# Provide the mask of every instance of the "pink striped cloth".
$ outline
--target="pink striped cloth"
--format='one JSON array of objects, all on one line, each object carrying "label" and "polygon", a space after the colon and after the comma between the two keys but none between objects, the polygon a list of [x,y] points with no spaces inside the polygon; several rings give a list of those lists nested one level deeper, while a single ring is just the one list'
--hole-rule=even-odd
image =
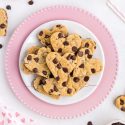
[{"label": "pink striped cloth", "polygon": [[121,20],[125,22],[125,0],[108,0],[107,3],[107,4],[113,11]]},{"label": "pink striped cloth", "polygon": [[13,110],[13,109],[7,107],[1,104],[0,105],[0,125],[36,125],[35,121],[28,117],[23,115],[18,112]]}]

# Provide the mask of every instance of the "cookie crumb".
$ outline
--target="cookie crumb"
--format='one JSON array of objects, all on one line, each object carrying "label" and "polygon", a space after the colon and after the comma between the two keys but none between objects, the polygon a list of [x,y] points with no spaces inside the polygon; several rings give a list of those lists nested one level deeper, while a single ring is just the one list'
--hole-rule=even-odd
[{"label": "cookie crumb", "polygon": [[27,3],[30,5],[33,5],[35,3],[33,2],[35,1],[31,0]]},{"label": "cookie crumb", "polygon": [[7,10],[11,10],[11,6],[9,5],[7,5],[6,8]]}]

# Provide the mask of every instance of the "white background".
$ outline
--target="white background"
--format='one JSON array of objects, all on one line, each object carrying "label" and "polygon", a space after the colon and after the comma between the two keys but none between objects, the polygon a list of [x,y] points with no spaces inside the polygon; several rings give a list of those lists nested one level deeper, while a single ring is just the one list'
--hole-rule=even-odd
[{"label": "white background", "polygon": [[[2,101],[9,106],[18,111],[24,114],[28,115],[34,119],[39,121],[39,125],[86,125],[87,121],[93,121],[94,125],[105,125],[109,122],[115,119],[121,119],[125,120],[125,113],[120,111],[114,106],[113,102],[114,100],[118,95],[125,94],[125,23],[124,23],[108,8],[106,4],[106,0],[34,0],[34,5],[30,7],[27,3],[27,0],[0,0],[0,7],[6,8],[4,7],[8,4],[12,5],[12,10],[8,10],[9,24],[8,32],[7,37],[3,38],[0,38],[0,43],[2,43],[4,47],[0,51],[0,102]],[[57,5],[55,4],[60,4],[76,6],[88,10],[99,18],[108,28],[112,35],[115,40],[119,55],[119,69],[117,78],[116,83],[112,91],[108,97],[97,109],[86,115],[78,118],[67,120],[58,120],[46,118],[41,116],[36,113],[33,112],[26,107],[21,103],[20,103],[12,92],[8,85],[8,83],[5,75],[4,62],[4,55],[6,46],[9,41],[9,39],[15,29],[26,17],[30,15],[34,12],[44,7],[46,7],[52,5]]]}]

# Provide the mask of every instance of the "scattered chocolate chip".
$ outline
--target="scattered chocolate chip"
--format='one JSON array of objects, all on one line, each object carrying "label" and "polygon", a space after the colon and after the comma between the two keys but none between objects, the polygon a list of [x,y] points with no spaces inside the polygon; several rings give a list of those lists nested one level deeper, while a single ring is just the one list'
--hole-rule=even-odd
[{"label": "scattered chocolate chip", "polygon": [[84,64],[82,64],[78,67],[83,68],[84,68]]},{"label": "scattered chocolate chip", "polygon": [[2,43],[1,45],[0,43],[0,49],[3,47]]},{"label": "scattered chocolate chip", "polygon": [[124,100],[120,99],[120,105],[124,105]]},{"label": "scattered chocolate chip", "polygon": [[27,60],[32,60],[32,56],[30,55],[28,55]]},{"label": "scattered chocolate chip", "polygon": [[38,71],[37,67],[36,69],[35,67],[33,70],[34,73],[37,73]]},{"label": "scattered chocolate chip", "polygon": [[39,35],[42,36],[43,35],[43,31],[40,31]]},{"label": "scattered chocolate chip", "polygon": [[45,37],[45,38],[49,38],[50,36],[46,34]]},{"label": "scattered chocolate chip", "polygon": [[96,46],[93,48],[96,49]]},{"label": "scattered chocolate chip", "polygon": [[0,28],[3,29],[7,26],[4,24],[0,24]]},{"label": "scattered chocolate chip", "polygon": [[114,123],[111,124],[113,125],[125,125],[125,124],[118,122]]},{"label": "scattered chocolate chip", "polygon": [[73,46],[72,49],[73,52],[77,52],[77,47],[75,46]]},{"label": "scattered chocolate chip", "polygon": [[11,10],[11,6],[9,5],[7,5],[6,8],[7,10]]},{"label": "scattered chocolate chip", "polygon": [[78,77],[74,77],[73,80],[75,82],[79,82],[80,79]]},{"label": "scattered chocolate chip", "polygon": [[96,71],[93,67],[91,70],[92,73],[96,73]]},{"label": "scattered chocolate chip", "polygon": [[57,27],[61,27],[61,25],[59,24],[57,25],[55,26]]},{"label": "scattered chocolate chip", "polygon": [[66,85],[66,82],[63,82],[62,85],[64,87],[66,87],[67,83]]},{"label": "scattered chocolate chip", "polygon": [[64,46],[68,46],[70,44],[66,41],[64,41],[63,44]]},{"label": "scattered chocolate chip", "polygon": [[54,64],[57,64],[58,62],[57,58],[54,58],[53,61]]},{"label": "scattered chocolate chip", "polygon": [[85,47],[89,48],[87,47],[89,47],[89,43],[85,43]]},{"label": "scattered chocolate chip", "polygon": [[49,78],[54,78],[53,74],[51,73],[49,76]]},{"label": "scattered chocolate chip", "polygon": [[83,53],[84,52],[80,51],[77,53],[79,57],[82,57],[83,55]]},{"label": "scattered chocolate chip", "polygon": [[45,78],[44,78],[40,80],[39,85],[45,85],[46,83]]},{"label": "scattered chocolate chip", "polygon": [[125,112],[125,107],[122,107],[121,110]]},{"label": "scattered chocolate chip", "polygon": [[70,54],[65,58],[68,60],[72,59],[71,58],[71,54]]},{"label": "scattered chocolate chip", "polygon": [[76,56],[74,55],[72,55],[71,58],[72,60],[76,60]]},{"label": "scattered chocolate chip", "polygon": [[68,69],[65,67],[62,68],[65,73],[68,73]]},{"label": "scattered chocolate chip", "polygon": [[70,74],[71,77],[73,77],[73,70]]},{"label": "scattered chocolate chip", "polygon": [[85,52],[85,54],[89,54],[90,53],[89,49],[86,49]]},{"label": "scattered chocolate chip", "polygon": [[68,88],[67,91],[68,94],[71,94],[72,93],[72,89]]},{"label": "scattered chocolate chip", "polygon": [[30,5],[33,5],[34,4],[33,0],[31,0],[27,3]]},{"label": "scattered chocolate chip", "polygon": [[84,79],[85,83],[86,82],[89,80],[89,76],[85,76]]},{"label": "scattered chocolate chip", "polygon": [[57,75],[56,80],[59,81],[60,77],[58,76]]},{"label": "scattered chocolate chip", "polygon": [[58,51],[60,54],[62,52],[62,48],[59,48]]},{"label": "scattered chocolate chip", "polygon": [[60,67],[62,67],[60,63],[58,65],[57,63],[57,68],[60,69],[62,68]]},{"label": "scattered chocolate chip", "polygon": [[58,90],[56,86],[54,84],[54,89],[53,87],[54,91],[58,92]]},{"label": "scattered chocolate chip", "polygon": [[39,61],[39,58],[37,57],[33,59],[37,62]]},{"label": "scattered chocolate chip", "polygon": [[94,124],[90,121],[86,124],[88,125],[92,125]]},{"label": "scattered chocolate chip", "polygon": [[47,71],[43,71],[41,72],[45,75],[47,75]]},{"label": "scattered chocolate chip", "polygon": [[92,55],[90,55],[86,56],[90,59],[92,58]]},{"label": "scattered chocolate chip", "polygon": [[59,33],[58,36],[58,38],[63,38],[65,36],[61,33]]}]

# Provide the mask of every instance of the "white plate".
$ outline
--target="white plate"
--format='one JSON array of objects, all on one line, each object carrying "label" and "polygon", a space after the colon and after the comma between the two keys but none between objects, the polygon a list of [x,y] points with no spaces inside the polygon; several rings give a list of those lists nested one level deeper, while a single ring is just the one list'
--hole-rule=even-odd
[{"label": "white plate", "polygon": [[31,84],[34,78],[34,75],[27,75],[23,73],[20,67],[21,63],[22,63],[24,58],[26,55],[26,53],[27,49],[31,47],[31,46],[38,45],[40,44],[37,39],[36,34],[38,34],[40,30],[44,29],[45,28],[50,28],[55,25],[58,24],[62,24],[68,27],[69,34],[70,33],[76,33],[83,37],[84,38],[90,38],[96,41],[97,47],[96,51],[94,55],[94,57],[96,57],[102,60],[104,67],[105,62],[103,50],[99,41],[93,33],[88,29],[82,25],[78,23],[72,21],[64,20],[54,20],[41,25],[30,33],[30,34],[24,42],[23,46],[22,47],[20,52],[19,63],[19,67],[20,73],[25,85],[26,85],[30,92],[34,95],[41,100],[42,100],[48,103],[56,105],[66,105],[76,103],[86,98],[91,94],[92,94],[97,87],[102,77],[103,71],[97,75],[91,77],[88,83],[88,86],[85,87],[78,92],[78,93],[71,97],[62,97],[58,100],[53,99],[49,97],[39,93],[40,92],[35,91]]}]

